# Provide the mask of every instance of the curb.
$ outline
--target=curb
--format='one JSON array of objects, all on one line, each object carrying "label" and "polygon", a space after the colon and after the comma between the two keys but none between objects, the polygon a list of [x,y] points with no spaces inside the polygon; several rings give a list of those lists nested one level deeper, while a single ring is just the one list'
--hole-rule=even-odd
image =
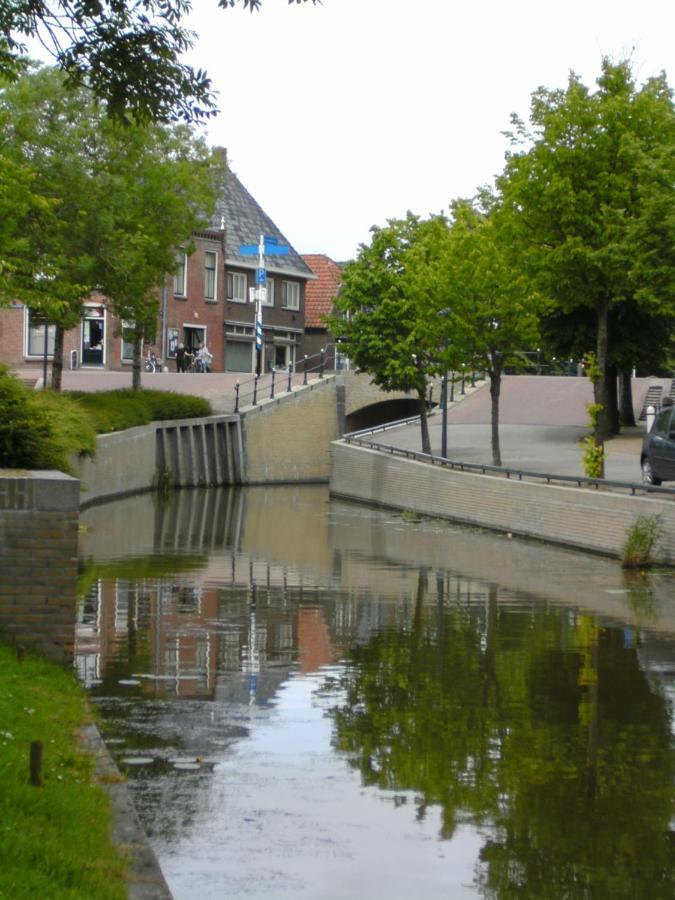
[{"label": "curb", "polygon": [[129,863],[128,880],[128,900],[172,900],[172,896],[155,856],[133,806],[127,784],[110,755],[96,726],[92,724],[84,727],[81,733],[83,747],[94,758],[94,778],[106,792],[110,800],[112,817],[112,840]]}]

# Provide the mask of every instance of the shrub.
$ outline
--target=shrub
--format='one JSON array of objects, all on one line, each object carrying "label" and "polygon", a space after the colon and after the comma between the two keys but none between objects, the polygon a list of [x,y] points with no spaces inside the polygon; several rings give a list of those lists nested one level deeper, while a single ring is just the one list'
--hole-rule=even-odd
[{"label": "shrub", "polygon": [[6,366],[0,366],[0,467],[7,468],[41,469],[64,468],[68,466],[63,448],[60,444],[50,417],[45,409],[32,397],[23,384],[10,374]]},{"label": "shrub", "polygon": [[652,555],[662,535],[663,527],[660,515],[650,516],[638,516],[628,532],[622,551],[622,567],[627,568],[637,568],[649,566],[652,562]]},{"label": "shrub", "polygon": [[85,392],[72,392],[69,396],[75,398],[87,411],[94,424],[97,433],[109,433],[147,424],[153,421],[209,416],[212,412],[211,403],[200,397],[188,396],[166,391],[136,391],[129,389],[91,393]]}]

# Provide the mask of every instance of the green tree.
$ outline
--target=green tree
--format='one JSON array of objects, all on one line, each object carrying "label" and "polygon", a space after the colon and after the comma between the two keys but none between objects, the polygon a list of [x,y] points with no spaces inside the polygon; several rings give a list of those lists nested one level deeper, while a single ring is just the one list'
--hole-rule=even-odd
[{"label": "green tree", "polygon": [[[88,86],[115,119],[166,122],[178,120],[189,122],[214,115],[217,111],[210,80],[207,74],[186,64],[180,57],[194,45],[194,33],[186,27],[185,20],[193,6],[191,0],[58,0],[4,0],[0,5],[0,76],[14,80],[22,71],[26,46],[21,42],[29,38],[37,39],[74,86]],[[252,11],[260,8],[262,0],[241,0],[242,6]],[[217,5],[224,9],[238,5],[239,0],[218,0]]]},{"label": "green tree", "polygon": [[51,69],[44,68],[22,77],[0,93],[0,157],[4,168],[15,172],[15,187],[23,185],[29,192],[28,207],[20,199],[13,214],[9,209],[0,236],[0,257],[13,259],[1,288],[4,301],[20,298],[56,326],[52,387],[60,389],[64,330],[74,326],[81,316],[82,304],[93,286],[93,259],[91,253],[91,222],[93,215],[91,182],[99,138],[100,114],[87,91],[66,92],[62,75]]},{"label": "green tree", "polygon": [[127,323],[134,345],[133,368],[133,388],[140,389],[143,341],[154,339],[158,315],[160,291],[168,273],[174,269],[176,248],[181,245],[189,247],[193,231],[208,227],[218,194],[226,174],[222,157],[213,153],[184,126],[152,126],[121,129],[107,122],[104,131],[107,137],[96,171],[97,216],[94,225],[97,284],[104,295],[108,297],[116,314]]},{"label": "green tree", "polygon": [[3,261],[0,285],[5,301],[20,298],[56,325],[52,387],[60,390],[64,333],[81,319],[83,302],[95,288],[107,295],[116,314],[132,324],[136,348],[133,373],[134,386],[140,386],[140,359],[143,338],[154,334],[160,285],[175,263],[176,246],[189,243],[194,230],[207,224],[225,167],[185,125],[121,125],[106,117],[102,108],[85,89],[66,90],[63,74],[47,67],[24,76],[0,93],[0,164],[18,175],[14,187],[0,192],[0,203],[8,214],[0,229],[0,257]]},{"label": "green tree", "polygon": [[496,224],[495,216],[480,214],[464,201],[453,204],[451,225],[447,233],[446,245],[439,258],[438,303],[444,304],[446,315],[439,320],[447,329],[447,347],[475,369],[484,369],[489,377],[491,401],[491,441],[493,465],[501,466],[499,432],[499,404],[502,375],[506,366],[517,368],[526,363],[521,351],[538,344],[538,313],[542,303],[530,283],[511,263],[503,236]]},{"label": "green tree", "polygon": [[627,62],[613,64],[604,59],[596,92],[591,92],[573,73],[565,90],[540,89],[533,94],[530,113],[530,129],[515,115],[514,149],[498,182],[508,219],[512,247],[519,252],[521,265],[562,312],[583,306],[593,311],[595,319],[595,352],[601,375],[595,387],[595,401],[601,408],[595,436],[599,445],[612,431],[612,398],[609,384],[611,355],[610,313],[616,304],[638,304],[658,313],[672,307],[675,185],[675,119],[671,93],[664,76],[650,79],[638,90]]},{"label": "green tree", "polygon": [[385,227],[373,227],[371,243],[360,247],[357,259],[346,266],[342,276],[340,293],[335,302],[336,314],[328,320],[331,331],[355,365],[372,376],[373,383],[388,391],[415,391],[418,398],[423,453],[431,453],[427,416],[427,392],[429,377],[443,365],[437,318],[434,313],[434,298],[437,292],[432,263],[438,252],[441,237],[447,229],[445,219],[440,216],[423,220],[409,212],[404,220],[389,220]]}]

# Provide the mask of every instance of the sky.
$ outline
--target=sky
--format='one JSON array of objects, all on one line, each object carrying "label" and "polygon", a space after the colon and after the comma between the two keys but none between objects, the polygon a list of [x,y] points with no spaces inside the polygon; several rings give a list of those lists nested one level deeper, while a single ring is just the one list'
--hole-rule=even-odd
[{"label": "sky", "polygon": [[299,253],[325,253],[337,261],[355,257],[360,243],[370,241],[369,228],[411,211],[423,216],[445,210],[452,198],[469,197],[501,171],[508,142],[502,132],[509,129],[511,112],[527,117],[531,93],[538,87],[564,87],[571,69],[591,86],[598,76],[602,57],[631,58],[638,83],[664,70],[675,87],[675,3],[671,0],[537,0],[485,0],[475,3],[446,0],[323,0],[322,6],[287,4],[286,0],[264,0],[261,12],[217,8],[216,0],[195,0],[188,24],[199,34],[189,62],[207,70],[219,95],[220,114],[205,127],[208,143],[226,147],[234,171]]}]

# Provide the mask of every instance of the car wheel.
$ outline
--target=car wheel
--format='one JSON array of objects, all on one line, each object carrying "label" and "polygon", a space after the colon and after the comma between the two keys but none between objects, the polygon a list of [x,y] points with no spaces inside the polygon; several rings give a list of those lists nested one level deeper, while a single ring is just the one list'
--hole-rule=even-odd
[{"label": "car wheel", "polygon": [[655,477],[650,460],[646,456],[642,461],[641,465],[642,473],[642,480],[644,484],[657,486],[661,485],[661,479]]}]

